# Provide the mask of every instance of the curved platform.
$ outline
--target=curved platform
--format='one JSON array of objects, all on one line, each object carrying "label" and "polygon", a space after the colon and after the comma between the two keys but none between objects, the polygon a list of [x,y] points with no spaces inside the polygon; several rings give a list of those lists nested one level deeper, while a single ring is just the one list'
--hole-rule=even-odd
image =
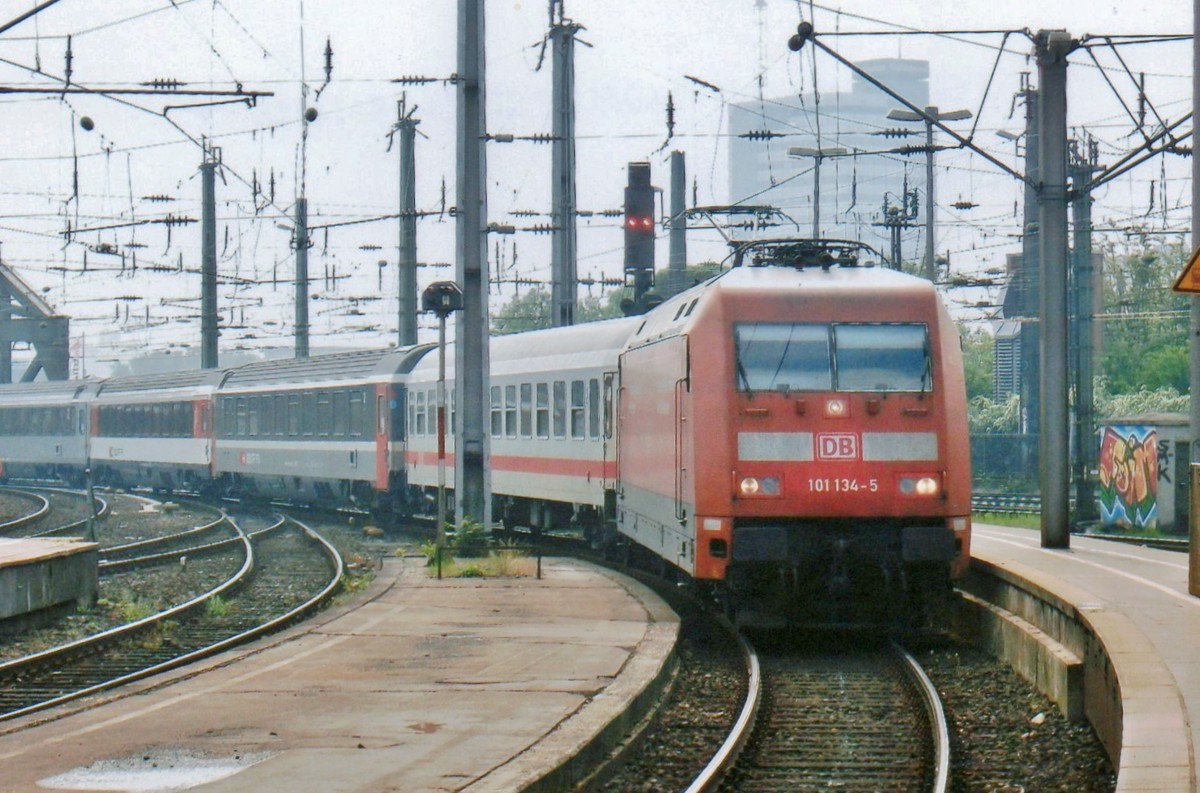
[{"label": "curved platform", "polygon": [[[1195,748],[1200,737],[1200,599],[1188,594],[1188,557],[1181,554],[1072,535],[1069,550],[1042,549],[1037,531],[974,524],[972,540],[972,557],[993,575],[1021,580],[1064,619],[1085,626],[1103,648],[1103,655],[1086,652],[1086,681],[1089,715],[1105,743],[1119,751],[1117,793],[1183,792],[1197,790]],[[1096,724],[1096,714],[1112,718],[1112,725]]]},{"label": "curved platform", "polygon": [[100,706],[77,704],[0,726],[0,791],[107,790],[287,791],[293,793],[344,791],[506,791],[560,788],[581,773],[569,759],[604,751],[624,724],[667,678],[679,625],[675,614],[644,586],[614,573],[575,561],[544,560],[544,579],[430,579],[416,560],[389,559],[366,595],[287,632],[172,675],[118,691]]}]

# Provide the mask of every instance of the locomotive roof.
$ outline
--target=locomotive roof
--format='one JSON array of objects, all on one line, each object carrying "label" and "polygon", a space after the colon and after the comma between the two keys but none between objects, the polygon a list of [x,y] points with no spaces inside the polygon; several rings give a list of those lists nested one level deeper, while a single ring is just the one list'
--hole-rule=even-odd
[{"label": "locomotive roof", "polygon": [[376,379],[410,371],[415,364],[433,345],[426,344],[411,347],[377,349],[327,354],[301,359],[292,358],[253,362],[230,370],[222,384],[224,390],[276,384],[311,385],[323,382]]}]

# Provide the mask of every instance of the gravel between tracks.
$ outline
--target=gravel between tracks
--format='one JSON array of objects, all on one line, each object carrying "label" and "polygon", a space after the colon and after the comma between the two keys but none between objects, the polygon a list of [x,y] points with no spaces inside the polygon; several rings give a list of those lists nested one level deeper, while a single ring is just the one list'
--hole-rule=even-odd
[{"label": "gravel between tracks", "polygon": [[[1067,723],[1055,706],[1006,666],[976,649],[948,642],[915,654],[942,694],[952,732],[952,793],[1022,793],[1031,792],[1109,793],[1115,789],[1115,773],[1091,727]],[[667,704],[647,738],[603,789],[607,793],[646,793],[685,789],[705,764],[738,714],[743,687],[739,659],[730,647],[704,627],[701,619],[685,615],[680,650],[681,668]]]}]

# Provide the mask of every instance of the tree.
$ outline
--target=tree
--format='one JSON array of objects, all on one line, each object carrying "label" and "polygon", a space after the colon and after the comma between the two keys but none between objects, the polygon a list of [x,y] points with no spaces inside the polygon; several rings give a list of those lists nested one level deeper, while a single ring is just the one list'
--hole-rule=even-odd
[{"label": "tree", "polygon": [[976,397],[992,398],[994,390],[994,338],[992,334],[982,329],[971,329],[965,326],[959,326],[963,342],[963,359],[966,382],[967,397],[970,401]]},{"label": "tree", "polygon": [[1189,387],[1187,298],[1171,291],[1170,287],[1190,252],[1179,244],[1157,245],[1146,244],[1141,250],[1106,258],[1104,284],[1103,348],[1098,367],[1106,380],[1111,394],[1135,393],[1144,388],[1152,390],[1167,386],[1185,394]]},{"label": "tree", "polygon": [[[552,327],[551,314],[551,292],[544,287],[539,286],[515,297],[493,315],[491,321],[492,334],[501,335]],[[603,301],[598,297],[585,296],[577,301],[576,310],[576,322],[581,323],[622,316],[619,309],[610,305],[611,301]]]}]

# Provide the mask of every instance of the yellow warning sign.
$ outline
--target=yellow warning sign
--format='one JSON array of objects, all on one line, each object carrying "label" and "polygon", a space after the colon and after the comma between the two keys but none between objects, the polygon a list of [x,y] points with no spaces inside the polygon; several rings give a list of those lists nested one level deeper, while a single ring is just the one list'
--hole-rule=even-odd
[{"label": "yellow warning sign", "polygon": [[1198,263],[1200,259],[1200,247],[1190,257],[1182,271],[1176,279],[1172,287],[1173,291],[1179,292],[1200,294],[1200,267]]}]

